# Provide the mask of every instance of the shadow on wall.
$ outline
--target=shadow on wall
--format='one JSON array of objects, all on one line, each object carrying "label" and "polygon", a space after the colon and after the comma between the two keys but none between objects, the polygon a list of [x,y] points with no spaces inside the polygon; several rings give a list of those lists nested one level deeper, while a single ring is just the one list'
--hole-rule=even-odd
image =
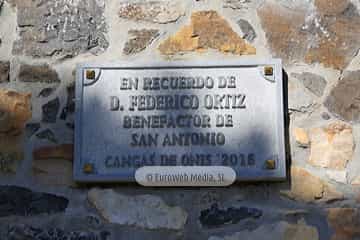
[{"label": "shadow on wall", "polygon": [[285,128],[284,130],[285,136],[285,140],[286,160],[286,164],[287,180],[290,184],[291,185],[291,170],[290,172],[291,166],[291,154],[290,133],[290,118],[288,106],[288,75],[284,69],[283,68],[282,74],[283,72],[283,87],[284,107],[284,124]]},{"label": "shadow on wall", "polygon": [[[241,144],[247,151],[256,153],[261,152],[266,153],[271,152],[273,142],[260,129],[254,128],[242,136]],[[288,76],[284,69],[283,71],[283,75],[284,117],[285,127],[284,131],[285,137],[286,163],[287,183],[290,183],[290,177],[291,155],[289,131],[290,120],[288,112]],[[110,126],[114,129],[122,127],[120,121],[114,123],[114,119],[102,118],[106,115],[98,114],[94,114],[91,110],[97,109],[101,102],[99,97],[95,96],[91,98],[87,98],[87,108],[84,108],[84,116],[94,116],[95,119],[93,123],[101,123],[101,125]],[[106,136],[105,141],[106,142],[104,151],[114,153],[118,148],[112,148],[110,143],[114,142],[114,139],[119,139],[119,136],[113,135],[117,133],[114,131],[107,133],[96,131],[96,125],[91,128],[87,128],[93,130],[86,139],[91,136],[95,136],[90,140],[92,148],[86,148],[90,151],[101,151],[99,148],[96,150],[97,140]],[[200,148],[193,148],[195,151],[202,154],[222,152],[239,152],[239,145],[235,144],[225,144],[225,146],[213,147],[215,146],[205,146]],[[172,154],[168,152],[168,148],[158,147],[156,148],[148,148],[149,150],[137,149],[139,150],[134,151],[134,148],[127,149],[126,152],[138,152],[149,155],[154,154],[157,156],[164,154]],[[201,134],[207,132],[207,128],[197,128],[192,127],[181,132],[193,132]],[[155,130],[160,136],[169,133],[169,130],[164,128],[159,128]],[[194,115],[194,110],[181,110],[181,114],[185,114]],[[237,163],[241,168],[241,164],[249,164],[248,158],[243,163],[241,158],[237,159]],[[189,166],[194,165],[215,165],[213,164],[208,164],[206,160],[200,163],[202,164],[193,164],[186,162]],[[156,111],[156,115],[169,114],[169,111],[163,111]],[[125,183],[116,183],[116,185],[128,185],[132,186],[136,183],[123,182]],[[181,90],[181,94],[193,94],[191,90]],[[135,132],[142,132],[147,133],[147,129],[135,129]],[[145,163],[140,160],[135,167],[140,167]],[[190,145],[189,150],[185,150],[184,154],[190,154],[192,149]],[[270,156],[261,155],[259,159],[264,160]],[[249,183],[243,182],[237,182],[236,185],[246,185]],[[280,188],[289,187],[284,184],[279,184]],[[100,184],[103,185],[109,185],[113,186],[115,183]],[[86,122],[91,125],[91,119],[87,119]],[[262,184],[268,180],[259,181],[259,184]],[[87,156],[91,158],[92,153],[88,153]],[[222,165],[221,160],[215,163]],[[80,184],[86,186],[95,184]],[[96,159],[85,159],[87,160],[93,161]],[[177,165],[183,165],[178,162],[177,160]],[[252,185],[257,183],[251,182]],[[200,161],[194,161],[198,163]]]}]

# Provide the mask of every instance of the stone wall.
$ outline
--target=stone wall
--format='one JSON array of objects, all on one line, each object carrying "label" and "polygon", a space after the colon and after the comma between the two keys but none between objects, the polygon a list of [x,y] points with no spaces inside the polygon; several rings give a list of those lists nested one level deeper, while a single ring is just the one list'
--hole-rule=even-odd
[{"label": "stone wall", "polygon": [[[106,240],[133,239],[207,239],[211,240],[264,239],[350,240],[360,238],[360,114],[360,0],[156,0],[152,1],[90,0],[0,0],[0,239],[19,240],[27,239]],[[289,158],[289,180],[281,183],[239,183],[227,188],[143,188],[136,185],[78,185],[72,179],[74,116],[74,72],[76,64],[81,62],[122,60],[126,61],[163,60],[172,61],[194,59],[239,59],[248,55],[265,58],[278,57],[284,60],[284,73],[288,78]]]}]

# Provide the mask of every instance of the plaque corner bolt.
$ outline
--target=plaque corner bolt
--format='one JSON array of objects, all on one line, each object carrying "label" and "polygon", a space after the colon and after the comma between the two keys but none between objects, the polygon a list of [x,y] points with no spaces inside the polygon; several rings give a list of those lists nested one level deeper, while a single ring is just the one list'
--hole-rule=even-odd
[{"label": "plaque corner bolt", "polygon": [[83,167],[83,172],[87,174],[90,174],[94,172],[94,164],[89,163],[85,163]]},{"label": "plaque corner bolt", "polygon": [[265,165],[266,169],[270,170],[274,170],[276,167],[276,161],[271,159],[267,160],[266,159]]},{"label": "plaque corner bolt", "polygon": [[265,76],[273,76],[274,72],[274,70],[273,66],[265,66],[264,68],[264,72]]},{"label": "plaque corner bolt", "polygon": [[86,70],[86,78],[90,80],[94,80],[96,77],[96,75],[95,70]]}]

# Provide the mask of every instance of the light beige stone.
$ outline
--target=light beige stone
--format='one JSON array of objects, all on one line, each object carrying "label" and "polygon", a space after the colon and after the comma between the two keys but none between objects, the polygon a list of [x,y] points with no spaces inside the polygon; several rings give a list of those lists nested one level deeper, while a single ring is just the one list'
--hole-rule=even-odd
[{"label": "light beige stone", "polygon": [[215,49],[225,53],[230,53],[238,55],[256,54],[256,49],[239,36],[230,26],[226,20],[215,11],[200,11],[198,12],[194,12],[191,16],[191,21],[190,25],[185,26],[181,29],[173,36],[170,37],[159,45],[160,52],[165,55],[171,55],[193,51],[201,52],[210,49]]},{"label": "light beige stone", "polygon": [[327,220],[329,225],[334,231],[333,236],[332,234],[331,240],[352,240],[360,238],[360,216],[359,209],[355,208],[331,208],[327,210]]},{"label": "light beige stone", "polygon": [[339,192],[331,185],[325,182],[318,177],[313,175],[308,171],[300,167],[293,166],[291,169],[291,190],[285,190],[281,191],[282,194],[288,197],[297,201],[312,202],[325,202],[343,199],[343,194]]},{"label": "light beige stone", "polygon": [[308,147],[310,143],[310,140],[306,130],[302,128],[295,127],[293,130],[293,134],[297,143],[300,147]]},{"label": "light beige stone", "polygon": [[278,222],[277,223],[264,225],[252,231],[247,231],[247,230],[233,234],[233,235],[222,237],[211,236],[208,240],[265,240],[263,239],[270,240],[319,240],[319,234],[317,228],[308,225],[302,220],[295,224],[290,224],[284,221]]},{"label": "light beige stone", "polygon": [[20,163],[24,159],[23,142],[23,132],[26,123],[31,117],[31,94],[27,93],[20,93],[10,90],[0,89],[0,173],[15,173]]},{"label": "light beige stone", "polygon": [[23,130],[27,121],[31,118],[31,93],[20,93],[10,90],[6,90],[0,89],[0,135],[4,135],[11,136],[19,135]]},{"label": "light beige stone", "polygon": [[333,122],[327,126],[318,128],[314,128],[310,130],[311,147],[310,156],[308,161],[311,165],[321,167],[328,168],[336,170],[344,170],[347,164],[353,157],[354,147],[355,147],[352,130],[351,126],[343,122]]},{"label": "light beige stone", "polygon": [[98,210],[100,215],[106,220],[111,223],[116,223],[122,225],[135,226],[150,229],[166,229],[179,230],[183,229],[187,219],[188,214],[184,210],[179,207],[169,207],[160,197],[152,195],[146,195],[128,196],[118,193],[111,189],[93,189],[88,192],[88,199],[93,206]]}]

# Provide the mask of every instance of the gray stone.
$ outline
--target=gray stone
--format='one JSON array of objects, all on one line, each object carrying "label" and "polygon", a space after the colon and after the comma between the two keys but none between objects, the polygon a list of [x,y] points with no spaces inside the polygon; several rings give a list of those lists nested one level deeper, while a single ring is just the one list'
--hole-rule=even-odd
[{"label": "gray stone", "polygon": [[59,113],[60,103],[59,99],[58,97],[54,99],[42,106],[42,113],[43,111],[42,120],[44,122],[50,123],[54,123],[56,122],[58,111]]},{"label": "gray stone", "polygon": [[39,97],[44,97],[44,98],[48,97],[54,92],[55,88],[45,88],[41,90],[38,96]]},{"label": "gray stone", "polygon": [[326,99],[324,103],[325,107],[327,107],[329,111],[344,120],[354,122],[360,122],[360,70],[356,71],[346,72],[343,77],[331,91],[329,95]]},{"label": "gray stone", "polygon": [[31,110],[31,94],[27,92],[25,93],[21,93],[16,91],[5,89],[0,88],[0,134],[11,137],[12,136],[19,136],[24,128],[26,122],[30,119],[32,115]]},{"label": "gray stone", "polygon": [[202,210],[199,219],[201,224],[206,227],[220,227],[226,224],[235,224],[245,219],[252,218],[258,218],[262,216],[262,211],[258,209],[254,208],[243,207],[237,208],[231,207],[226,210],[219,209],[217,204],[213,204],[209,209]]},{"label": "gray stone", "polygon": [[356,16],[360,16],[359,12],[357,8],[353,3],[349,3],[349,4],[342,13],[343,16],[350,18]]},{"label": "gray stone", "polygon": [[332,118],[331,117],[327,112],[323,112],[321,115],[321,116],[324,120],[328,120]]},{"label": "gray stone", "polygon": [[47,140],[51,142],[56,143],[58,142],[56,138],[54,133],[49,129],[45,129],[47,130],[44,130],[36,134],[36,137],[43,140]]},{"label": "gray stone", "polygon": [[105,37],[106,29],[106,24],[104,19],[104,15],[105,4],[104,0],[89,0],[69,1],[65,0],[53,1],[15,1],[18,10],[17,19],[19,30],[19,40],[15,41],[13,47],[13,53],[19,55],[26,55],[34,57],[44,57],[55,56],[60,58],[76,56],[81,53],[89,51],[94,54],[101,53],[107,48],[109,44]]},{"label": "gray stone", "polygon": [[23,153],[21,152],[6,152],[0,151],[0,175],[7,174],[12,174],[16,173],[18,168],[20,164],[23,159]]},{"label": "gray stone", "polygon": [[30,82],[35,83],[33,82],[46,83],[59,83],[60,81],[57,72],[53,69],[47,64],[39,65],[33,65],[23,64],[19,66],[21,67],[20,68],[18,76],[18,80],[24,82]]},{"label": "gray stone", "polygon": [[44,213],[53,213],[64,212],[68,205],[68,201],[65,197],[58,196],[51,194],[31,191],[31,190],[26,188],[14,186],[0,186],[0,217],[4,217],[16,215],[17,216],[32,216]]},{"label": "gray stone", "polygon": [[237,23],[239,26],[243,34],[243,38],[250,42],[254,42],[253,41],[257,36],[257,35],[254,29],[250,23],[247,20],[241,19],[237,21]]},{"label": "gray stone", "polygon": [[235,10],[240,9],[247,8],[247,4],[250,3],[250,0],[224,0],[224,2],[223,7],[226,8],[230,8]]},{"label": "gray stone", "polygon": [[62,111],[60,115],[60,119],[62,120],[66,120],[68,111],[66,106],[65,106]]},{"label": "gray stone", "polygon": [[8,240],[67,240],[107,240],[111,236],[110,232],[106,231],[101,231],[97,232],[91,231],[66,231],[62,229],[58,228],[40,228],[27,225],[17,224],[19,225],[13,225],[9,226],[8,230],[6,235]]},{"label": "gray stone", "polygon": [[305,73],[297,74],[291,74],[295,77],[300,80],[307,89],[318,97],[321,97],[323,94],[327,84],[327,81],[322,77],[318,75],[308,72],[303,72]]},{"label": "gray stone", "polygon": [[75,95],[75,85],[73,84],[67,87],[67,100],[66,105],[63,109],[60,115],[60,119],[65,120],[66,120],[69,114],[73,114],[75,110],[75,101],[74,103]]},{"label": "gray stone", "polygon": [[119,13],[119,17],[127,19],[137,21],[144,21],[156,23],[168,23],[177,21],[181,16],[185,15],[185,9],[183,4],[179,1],[144,1],[132,2],[132,1],[121,3]]},{"label": "gray stone", "polygon": [[299,82],[294,80],[290,77],[288,84],[288,97],[289,111],[292,112],[298,112],[302,113],[311,111],[315,105],[316,104],[311,94],[312,93],[307,92],[304,88]]},{"label": "gray stone", "polygon": [[69,129],[74,130],[75,128],[75,124],[72,122],[67,122],[66,125]]},{"label": "gray stone", "polygon": [[218,11],[212,10],[207,11],[196,11],[191,14],[191,20],[190,24],[184,26],[177,32],[162,42],[158,47],[161,54],[169,56],[180,54],[185,54],[189,52],[203,52],[207,50],[214,49],[226,54],[243,55],[252,55],[256,54],[256,48],[250,44],[249,44],[234,31],[228,21],[217,12]]},{"label": "gray stone", "polygon": [[145,49],[147,46],[151,44],[153,40],[159,36],[159,31],[156,29],[146,29],[136,30],[132,29],[134,30],[129,30],[128,34],[130,36],[128,40],[125,44],[123,51],[124,54],[129,55],[138,53]]},{"label": "gray stone", "polygon": [[91,189],[88,194],[88,199],[95,207],[103,218],[109,222],[122,225],[135,226],[150,229],[164,229],[179,230],[183,229],[187,219],[187,213],[179,207],[170,207],[159,197],[152,195],[146,195],[128,196],[117,193],[111,189]]},{"label": "gray stone", "polygon": [[39,130],[41,126],[40,123],[30,123],[26,124],[25,130],[26,134],[27,137],[31,137],[34,134]]},{"label": "gray stone", "polygon": [[0,83],[7,82],[9,81],[10,63],[9,61],[8,61],[0,61]]},{"label": "gray stone", "polygon": [[42,9],[33,7],[34,8],[19,8],[18,10],[17,19],[17,23],[19,27],[33,27],[40,23],[39,20],[40,22],[39,14],[42,14]]}]

